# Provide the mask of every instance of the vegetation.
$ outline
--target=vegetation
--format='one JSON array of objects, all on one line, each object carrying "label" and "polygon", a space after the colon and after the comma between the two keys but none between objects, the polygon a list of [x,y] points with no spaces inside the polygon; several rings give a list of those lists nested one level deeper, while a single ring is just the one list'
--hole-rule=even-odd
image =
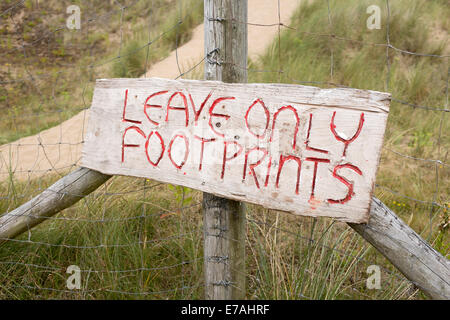
[{"label": "vegetation", "polygon": [[[321,1],[304,1],[289,26],[258,61],[250,61],[249,82],[265,82],[310,83],[325,87],[335,84],[359,88],[391,92],[393,97],[383,153],[377,178],[376,196],[380,198],[446,257],[449,253],[449,208],[450,174],[448,165],[449,129],[448,113],[409,106],[397,101],[405,101],[414,105],[442,109],[447,105],[448,58],[440,58],[405,54],[378,44],[386,44],[386,16],[385,1],[359,1],[347,2],[330,0],[330,25],[327,6]],[[0,248],[0,298],[59,298],[63,299],[114,298],[202,298],[202,267],[203,263],[201,203],[201,193],[186,188],[160,184],[154,181],[115,176],[111,181],[84,200],[14,241],[8,242]],[[298,217],[248,204],[247,209],[247,298],[252,299],[422,299],[426,297],[409,283],[375,250],[344,224],[325,219]],[[448,56],[447,34],[450,10],[445,1],[390,1],[390,42],[394,47],[412,52]],[[174,40],[150,54],[135,54],[146,40],[146,32],[141,31],[121,49],[124,67],[118,62],[101,72],[121,76],[137,76],[150,63],[167,54]],[[12,178],[0,183],[0,212],[10,210],[27,200],[59,177],[48,176],[25,184]],[[81,266],[83,291],[66,291],[66,268],[73,264]],[[366,25],[366,7],[377,3],[382,9],[382,30],[367,30]],[[373,264],[382,266],[382,290],[370,290],[366,288],[367,267]],[[26,133],[18,122],[10,128],[3,124],[0,131],[5,142]],[[80,83],[85,83],[86,77],[77,82],[61,74],[67,92],[78,92]],[[390,150],[422,159],[441,159],[444,163],[425,161],[400,156]],[[117,52],[119,40],[100,47]],[[167,30],[162,23],[151,32]],[[22,104],[20,111],[28,114],[31,109]],[[33,112],[42,112],[43,103]],[[91,54],[98,61],[100,52]],[[62,65],[55,65],[55,72],[62,69]],[[265,70],[274,72],[252,72],[252,70]],[[192,77],[202,77],[200,70]],[[46,125],[59,121],[55,118]]]},{"label": "vegetation", "polygon": [[[190,30],[203,20],[203,1],[197,0],[183,1],[180,7],[177,0],[153,0],[150,6],[148,1],[102,1],[98,3],[90,1],[38,1],[26,0],[23,6],[14,6],[15,1],[5,0],[0,5],[0,13],[10,9],[5,15],[0,17],[0,49],[3,53],[0,57],[0,110],[4,116],[0,120],[0,145],[22,137],[38,133],[67,119],[89,106],[92,97],[93,87],[96,78],[139,76],[150,64],[167,56],[176,45],[180,45],[189,40],[191,35]],[[80,7],[82,28],[78,30],[70,30],[66,28],[66,8],[74,3]]]},{"label": "vegetation", "polygon": [[[385,1],[358,1],[353,5],[330,1],[331,26],[328,17],[328,9],[319,0],[309,4],[304,2],[291,23],[295,30],[286,30],[281,36],[281,51],[277,40],[259,63],[251,63],[251,69],[276,71],[250,73],[251,82],[271,82],[279,80],[290,83],[303,83],[331,87],[335,84],[357,88],[390,92],[393,96],[377,181],[376,195],[396,210],[412,227],[426,238],[434,238],[430,231],[430,219],[435,231],[448,220],[448,210],[446,206],[450,189],[450,172],[448,164],[419,160],[403,157],[391,151],[423,159],[438,159],[447,163],[450,140],[450,123],[447,118],[447,112],[430,110],[422,107],[443,110],[448,103],[447,85],[449,47],[447,41],[448,20],[439,19],[450,11],[439,2],[418,1],[397,1],[390,4],[389,37],[392,46],[406,51],[445,57],[433,57],[405,54],[392,49],[386,55],[386,10],[384,9],[381,29],[367,30],[365,9],[373,3],[385,9]],[[401,195],[426,201],[425,205]],[[419,107],[412,107],[398,101],[410,103]],[[441,206],[429,206],[432,201]],[[399,194],[393,194],[388,190],[394,190]]]}]

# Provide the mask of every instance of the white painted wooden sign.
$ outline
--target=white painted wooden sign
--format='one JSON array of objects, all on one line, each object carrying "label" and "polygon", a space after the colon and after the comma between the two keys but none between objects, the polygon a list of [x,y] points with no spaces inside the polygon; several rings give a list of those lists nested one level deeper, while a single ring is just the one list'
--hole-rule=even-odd
[{"label": "white painted wooden sign", "polygon": [[386,93],[345,88],[327,89],[295,85],[273,84],[230,84],[214,81],[151,79],[99,79],[96,84],[85,143],[83,147],[82,165],[106,174],[144,177],[197,189],[224,197],[258,204],[271,208],[303,215],[332,217],[342,221],[360,223],[367,222],[372,193],[389,109],[390,95]]}]

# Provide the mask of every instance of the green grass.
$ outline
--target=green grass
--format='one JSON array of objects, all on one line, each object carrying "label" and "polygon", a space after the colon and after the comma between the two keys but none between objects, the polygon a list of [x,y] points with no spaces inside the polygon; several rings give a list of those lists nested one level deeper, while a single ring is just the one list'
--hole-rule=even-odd
[{"label": "green grass", "polygon": [[[367,30],[365,8],[371,4],[377,4],[383,9],[385,1],[359,1],[354,5],[330,1],[332,28],[328,21],[328,9],[318,0],[309,5],[305,1],[291,23],[296,30],[286,30],[281,37],[281,66],[278,57],[279,48],[277,40],[259,62],[250,62],[250,69],[279,71],[283,69],[283,73],[257,72],[248,74],[251,82],[275,82],[280,77],[282,82],[292,83],[310,81],[326,87],[331,83],[358,88],[390,92],[394,98],[418,105],[441,109],[445,108],[448,65],[448,58],[421,57],[402,54],[391,49],[388,56],[390,68],[388,73],[386,47],[373,45],[386,43],[386,9],[382,10],[382,30]],[[441,207],[433,209],[435,231],[446,214],[444,206],[449,200],[449,173],[448,166],[401,157],[388,150],[392,150],[418,158],[437,159],[448,162],[448,150],[450,143],[450,124],[446,113],[414,108],[392,101],[381,161],[376,183],[413,198],[439,203]],[[448,23],[440,18],[450,11],[439,3],[424,1],[397,1],[391,3],[390,41],[395,47],[410,51],[438,55],[449,54],[448,43],[436,40],[434,35]],[[416,211],[411,222],[413,227],[427,237],[430,207],[389,193],[378,187],[376,194],[391,205],[394,201],[401,214],[411,215],[410,210]],[[332,32],[336,35],[335,39],[323,35]],[[439,178],[439,187],[436,191],[436,171]],[[331,75],[331,50],[333,54],[333,72]]]},{"label": "green grass", "polygon": [[[186,188],[176,187],[142,179],[115,177],[104,186],[72,207],[12,242],[2,245],[0,252],[0,266],[2,285],[0,289],[0,298],[27,299],[45,298],[72,299],[113,299],[124,298],[179,299],[203,297],[202,278],[203,259],[202,234],[201,193]],[[248,284],[247,297],[251,299],[325,299],[374,298],[405,298],[408,287],[404,281],[383,271],[383,290],[369,293],[365,287],[365,269],[372,263],[387,264],[382,258],[363,260],[370,250],[360,237],[344,226],[327,219],[301,218],[249,205],[247,213],[247,257]],[[58,177],[50,177],[29,184],[15,183],[13,192],[11,183],[2,183],[2,195],[11,194],[10,201],[1,202],[0,211],[9,210],[27,199],[15,199],[14,195],[29,194],[40,185],[50,183]],[[68,276],[65,271],[69,265],[78,265],[82,270],[82,291],[67,292],[65,282]]]},{"label": "green grass", "polygon": [[[147,1],[134,1],[128,0],[122,2],[125,7],[122,18],[120,9],[115,2],[104,2],[96,3],[81,1],[74,2],[80,6],[82,25],[80,30],[68,30],[55,27],[65,26],[65,12],[67,6],[74,3],[67,1],[48,1],[38,4],[29,0],[21,12],[12,11],[12,21],[23,14],[19,30],[10,22],[0,29],[0,47],[3,53],[0,59],[0,82],[5,81],[0,88],[0,111],[5,115],[0,120],[0,145],[43,131],[58,124],[88,107],[92,96],[95,79],[117,77],[138,77],[153,63],[167,56],[176,45],[181,45],[190,39],[192,29],[203,21],[203,0],[184,0],[180,8],[176,0],[153,0],[151,7]],[[14,50],[22,44],[24,37],[28,37],[29,46],[24,50]],[[85,15],[93,19],[87,23]],[[34,27],[26,27],[31,21]],[[4,10],[10,5],[6,4]]]},{"label": "green grass", "polygon": [[[127,196],[115,197],[101,195],[107,190],[99,191],[44,225],[33,230],[30,239],[34,244],[17,242],[7,243],[0,252],[0,260],[4,263],[15,260],[18,264],[0,264],[2,275],[1,298],[34,299],[38,293],[48,298],[108,298],[140,297],[140,292],[156,292],[170,290],[177,287],[196,287],[167,293],[173,298],[179,298],[185,296],[200,297],[201,289],[197,286],[201,272],[201,252],[195,249],[199,247],[200,237],[195,236],[201,232],[197,223],[192,223],[191,215],[196,218],[199,206],[184,210],[182,219],[179,215],[162,216],[178,206],[167,196],[171,194],[165,185],[151,188],[148,181],[128,178],[116,178],[107,185],[108,192],[131,193]],[[15,288],[24,285],[65,290],[66,269],[71,264],[78,265],[83,270],[82,277],[83,287],[88,292],[78,293],[56,292],[43,290],[30,290],[26,288]],[[153,298],[164,298],[166,294],[155,294],[147,296]],[[135,192],[149,187],[148,196],[142,196],[143,192]],[[21,194],[29,189],[26,185],[20,185],[25,189],[15,191]],[[176,236],[182,233],[190,235],[185,237]],[[22,263],[45,267],[27,266]],[[131,294],[122,294],[115,291],[122,291]],[[6,210],[4,201],[1,210]],[[19,240],[28,240],[22,236]],[[158,204],[153,207],[150,203]],[[37,188],[34,184],[30,188]]]},{"label": "green grass", "polygon": [[[194,27],[203,21],[203,2],[198,0],[188,0],[181,2],[174,2],[168,14],[164,14],[164,18],[157,27],[158,32],[152,32],[150,40],[148,33],[148,26],[144,25],[139,28],[131,41],[127,41],[121,50],[120,54],[121,58],[114,62],[112,66],[112,76],[119,78],[140,77],[151,64],[165,57],[174,49],[190,40],[191,36],[191,32]],[[148,42],[157,40],[157,47],[147,46]],[[152,13],[151,18],[161,19],[161,17],[155,17],[163,12]]]},{"label": "green grass", "polygon": [[[249,74],[249,82],[280,82],[293,83],[312,82],[316,85],[327,87],[336,84],[358,88],[390,92],[395,99],[421,106],[443,109],[447,102],[446,90],[448,74],[448,58],[427,57],[406,55],[392,50],[386,56],[386,47],[377,45],[386,43],[386,16],[385,1],[357,1],[351,5],[347,2],[330,1],[331,27],[329,23],[327,6],[318,0],[309,4],[305,1],[290,23],[296,30],[287,30],[281,34],[280,46],[277,40],[259,61],[250,61],[250,69],[284,72],[255,72]],[[448,150],[450,145],[449,122],[446,113],[415,108],[393,101],[391,107],[382,155],[377,177],[376,195],[388,205],[416,231],[431,242],[433,246],[445,256],[449,254],[449,212],[450,171],[448,166],[398,156],[390,150],[425,159],[438,159],[448,163]],[[447,38],[448,20],[440,18],[449,14],[449,8],[438,2],[418,1],[390,1],[390,43],[397,48],[413,52],[440,55],[449,55]],[[394,286],[391,290],[371,291],[359,286],[361,292],[352,297],[363,298],[423,298],[423,293],[413,294],[414,290]],[[367,30],[365,8],[372,4],[378,4],[382,10],[382,30]],[[343,296],[334,296],[333,282],[328,275],[330,265],[317,273],[327,276],[331,283],[321,283],[323,292],[314,290],[314,298],[343,298]],[[345,280],[337,286],[343,290],[352,278],[349,274],[363,271],[359,266],[349,264],[336,273]],[[363,252],[367,261],[390,267],[373,248]],[[278,278],[283,274],[272,266],[263,265],[264,273],[270,271],[277,274],[274,278]],[[333,264],[335,259],[323,254],[316,262]],[[356,245],[352,252],[358,252],[363,246]],[[332,246],[339,237],[331,237]],[[320,235],[324,228],[317,228],[316,233]],[[423,200],[428,203],[417,202],[410,198]],[[323,36],[332,33],[337,37]],[[431,206],[434,201],[441,206]],[[293,263],[284,263],[292,268]],[[295,283],[293,278],[286,283]],[[390,68],[386,67],[388,58]]]},{"label": "green grass", "polygon": [[[8,242],[0,248],[0,298],[27,299],[45,298],[80,299],[143,298],[147,299],[202,298],[203,265],[201,192],[140,179],[116,177],[76,205],[18,238],[19,242]],[[412,56],[389,50],[390,73],[386,66],[386,47],[375,45],[386,42],[386,13],[384,1],[330,1],[332,27],[328,21],[328,11],[325,1],[304,2],[289,24],[296,30],[286,29],[281,34],[281,66],[278,53],[280,49],[277,40],[258,61],[250,61],[249,82],[280,82],[313,81],[326,88],[332,83],[359,88],[392,92],[393,97],[415,104],[443,108],[446,104],[446,89],[448,59]],[[423,299],[427,297],[406,281],[389,262],[345,224],[326,219],[293,216],[252,205],[247,205],[247,299]],[[377,178],[376,195],[445,256],[449,254],[448,220],[450,181],[448,166],[401,157],[388,150],[426,159],[440,159],[448,164],[449,124],[446,113],[414,108],[392,101],[383,153]],[[448,28],[449,9],[445,1],[400,1],[391,1],[390,38],[392,45],[405,50],[440,55],[448,54],[448,45],[434,35]],[[27,183],[16,181],[12,175],[11,180],[0,182],[0,212],[10,210],[29,199],[59,177],[50,176]],[[135,60],[130,54],[121,61],[131,67],[123,68],[109,65],[104,71],[131,76],[141,70],[143,63],[157,59],[146,54]],[[83,291],[65,292],[66,267],[73,264],[95,272],[82,272]],[[382,30],[366,30],[366,6],[377,3],[382,9]],[[367,267],[373,264],[382,266],[382,290],[366,289]],[[146,40],[145,32],[127,42],[121,52],[135,52]],[[443,205],[436,206],[411,200],[401,195]],[[332,33],[347,40],[318,35]],[[200,68],[190,77],[202,78]],[[251,72],[255,69],[284,72]],[[168,52],[171,48],[162,46],[161,53]],[[333,73],[331,73],[331,49],[333,53]],[[394,195],[386,187],[399,193]]]}]

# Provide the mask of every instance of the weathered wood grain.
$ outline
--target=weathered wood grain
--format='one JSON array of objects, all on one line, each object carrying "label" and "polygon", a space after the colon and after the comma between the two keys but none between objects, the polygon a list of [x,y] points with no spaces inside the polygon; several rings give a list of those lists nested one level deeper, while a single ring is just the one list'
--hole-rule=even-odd
[{"label": "weathered wood grain", "polygon": [[[367,222],[371,196],[389,109],[390,94],[372,91],[341,88],[332,89],[280,84],[231,84],[214,81],[174,80],[153,78],[97,80],[86,141],[83,150],[82,165],[106,174],[117,174],[151,178],[165,182],[182,185],[231,199],[260,204],[266,207],[304,215],[332,217],[343,221],[359,223]],[[137,147],[124,147],[124,157],[122,162],[122,140],[125,130],[131,127],[140,129],[128,129],[123,144]],[[204,154],[201,158],[201,141],[195,136],[216,141],[204,143]],[[161,157],[160,136],[166,149]],[[127,103],[124,121],[123,117],[126,91]],[[251,164],[255,164],[261,160],[252,173]],[[153,94],[161,91],[165,93],[148,98]],[[242,151],[234,158],[241,145]],[[153,106],[144,109],[146,103]],[[351,141],[346,148],[345,140]],[[228,98],[219,102],[221,97]]]},{"label": "weathered wood grain", "polygon": [[[205,192],[203,196],[204,255],[205,300],[237,300],[245,299],[246,293],[246,277],[245,254],[246,232],[246,220],[245,203],[221,197]],[[205,30],[205,55],[207,59],[205,63],[205,80],[219,80],[229,83],[247,83],[247,23],[235,23],[231,21],[247,21],[248,8],[246,0],[241,1],[223,0],[204,0]]]},{"label": "weathered wood grain", "polygon": [[368,224],[355,224],[349,223],[349,225],[380,252],[400,271],[419,288],[434,299],[450,300],[450,262],[432,247],[398,217],[383,203],[378,199],[373,196],[370,214],[370,219]]},{"label": "weathered wood grain", "polygon": [[43,192],[35,197],[31,200],[10,212],[0,216],[0,244],[8,240],[17,236],[66,208],[72,205],[96,189],[111,177],[96,171],[85,168],[79,168],[59,180]]}]

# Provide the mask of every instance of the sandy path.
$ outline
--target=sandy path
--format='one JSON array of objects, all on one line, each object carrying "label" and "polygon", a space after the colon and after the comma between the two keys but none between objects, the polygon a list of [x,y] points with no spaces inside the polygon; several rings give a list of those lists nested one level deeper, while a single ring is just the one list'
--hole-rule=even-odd
[{"label": "sandy path", "polygon": [[[11,170],[16,178],[22,180],[38,177],[50,171],[61,173],[72,167],[76,166],[80,161],[84,129],[87,123],[88,111],[83,111],[57,126],[41,132],[34,136],[26,137],[0,147],[0,181],[7,178]],[[189,42],[178,48],[177,52],[173,51],[167,58],[153,65],[143,77],[176,78],[179,74],[176,58],[178,54],[178,63],[183,73],[203,59],[204,37],[202,24],[194,28],[192,38]],[[249,56],[253,59],[257,59],[271,43],[278,32],[278,25],[267,27],[248,25],[248,44]],[[279,23],[278,8],[278,0],[249,0],[248,22],[255,24],[275,24]],[[290,18],[302,0],[280,0],[280,15],[282,23],[289,24]]]}]

